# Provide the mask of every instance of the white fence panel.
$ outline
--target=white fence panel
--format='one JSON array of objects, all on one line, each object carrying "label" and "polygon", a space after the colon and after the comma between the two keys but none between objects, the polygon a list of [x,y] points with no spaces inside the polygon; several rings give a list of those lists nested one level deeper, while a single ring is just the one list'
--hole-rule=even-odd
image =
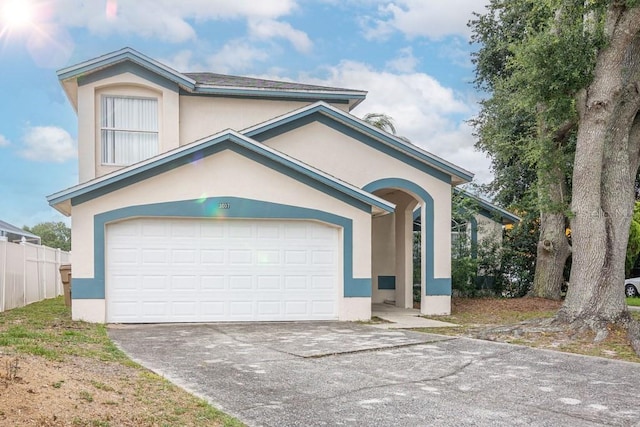
[{"label": "white fence panel", "polygon": [[19,244],[0,239],[0,312],[19,307],[41,300],[55,297],[63,294],[63,287],[59,272],[60,265],[70,263],[71,258],[69,253],[56,249],[24,242]]}]

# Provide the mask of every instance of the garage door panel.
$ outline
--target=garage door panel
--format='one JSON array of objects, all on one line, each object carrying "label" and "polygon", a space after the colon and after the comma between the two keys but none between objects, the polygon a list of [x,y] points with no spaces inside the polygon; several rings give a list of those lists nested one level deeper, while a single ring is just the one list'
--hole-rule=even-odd
[{"label": "garage door panel", "polygon": [[252,255],[252,251],[248,249],[242,250],[233,250],[229,251],[229,264],[233,266],[234,265],[244,265],[251,264],[253,258]]},{"label": "garage door panel", "polygon": [[201,264],[206,265],[224,265],[225,261],[225,250],[221,249],[204,249],[200,251],[201,257]]},{"label": "garage door panel", "polygon": [[146,219],[142,218],[109,225],[107,231],[107,317],[109,322],[175,322],[336,319],[339,279],[339,237],[337,229],[318,223],[303,221],[176,219]]},{"label": "garage door panel", "polygon": [[163,265],[168,263],[170,258],[169,255],[169,249],[142,249],[141,252],[142,264],[148,266],[153,264],[158,265]]}]

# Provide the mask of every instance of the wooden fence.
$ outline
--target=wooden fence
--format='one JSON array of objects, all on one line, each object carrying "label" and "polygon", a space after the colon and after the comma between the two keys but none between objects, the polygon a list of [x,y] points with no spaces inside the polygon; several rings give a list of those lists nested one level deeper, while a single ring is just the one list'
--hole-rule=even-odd
[{"label": "wooden fence", "polygon": [[13,243],[0,238],[0,312],[22,306],[45,299],[55,297],[63,294],[63,288],[59,270],[60,264],[67,264],[71,262],[70,254],[61,250],[33,244],[27,242]]}]

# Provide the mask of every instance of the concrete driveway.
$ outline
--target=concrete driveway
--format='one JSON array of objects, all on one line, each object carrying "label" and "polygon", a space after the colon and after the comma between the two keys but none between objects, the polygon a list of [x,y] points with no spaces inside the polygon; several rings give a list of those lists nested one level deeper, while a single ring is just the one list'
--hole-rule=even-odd
[{"label": "concrete driveway", "polygon": [[290,323],[110,326],[109,335],[115,343],[136,361],[253,426],[518,426],[594,426],[599,425],[640,426],[640,365],[528,348],[498,343],[396,330],[383,330],[355,323],[304,322]]}]

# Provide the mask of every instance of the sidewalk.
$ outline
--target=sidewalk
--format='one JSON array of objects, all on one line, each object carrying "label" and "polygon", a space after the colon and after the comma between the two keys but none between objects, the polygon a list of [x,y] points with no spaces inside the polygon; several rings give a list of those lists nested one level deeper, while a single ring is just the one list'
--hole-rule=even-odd
[{"label": "sidewalk", "polygon": [[388,304],[372,304],[372,317],[377,317],[391,323],[372,324],[373,327],[384,329],[399,329],[422,328],[447,327],[456,327],[457,325],[451,323],[435,320],[428,319],[421,317],[419,309],[409,309],[401,308]]}]

